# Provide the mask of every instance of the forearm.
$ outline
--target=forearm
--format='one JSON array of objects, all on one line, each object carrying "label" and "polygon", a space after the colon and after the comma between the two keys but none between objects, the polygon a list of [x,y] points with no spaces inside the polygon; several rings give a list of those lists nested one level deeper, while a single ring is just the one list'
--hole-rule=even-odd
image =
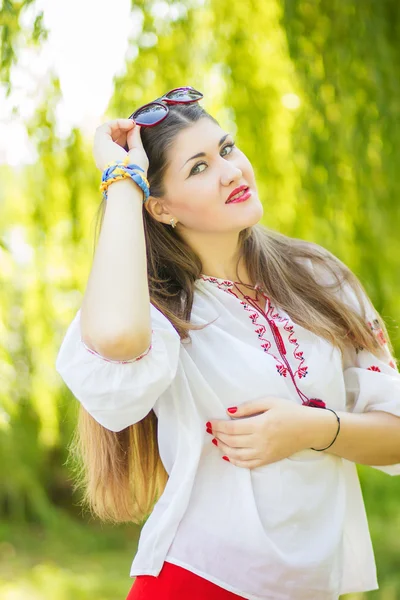
[{"label": "forearm", "polygon": [[140,348],[144,344],[146,336],[150,339],[151,328],[145,240],[143,222],[142,192],[136,184],[129,180],[116,181],[109,187],[106,208],[93,262],[81,308],[81,318],[82,336],[84,341],[99,351],[120,346],[121,351],[129,351],[129,347],[134,348],[136,342]]},{"label": "forearm", "polygon": [[[383,466],[400,463],[400,418],[388,413],[375,411],[360,414],[336,411],[341,421],[340,433],[332,446],[326,451],[356,463],[377,466]],[[306,410],[313,411],[310,415],[310,435],[308,439],[309,446],[318,449],[328,446],[335,436],[337,429],[337,421],[334,414],[330,411],[317,408],[305,407]]]}]

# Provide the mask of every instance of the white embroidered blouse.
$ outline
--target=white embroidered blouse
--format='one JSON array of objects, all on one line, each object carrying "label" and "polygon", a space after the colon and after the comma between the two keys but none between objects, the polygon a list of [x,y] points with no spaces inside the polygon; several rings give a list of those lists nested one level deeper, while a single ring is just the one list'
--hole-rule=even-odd
[{"label": "white embroidered blouse", "polygon": [[[261,291],[266,303],[264,311],[237,293],[235,282],[203,275],[197,280],[191,319],[193,323],[207,323],[219,317],[202,331],[190,331],[191,343],[182,342],[172,325],[161,312],[151,305],[152,339],[149,349],[134,360],[122,362],[107,360],[85,346],[81,338],[79,309],[66,333],[56,360],[56,369],[75,396],[98,422],[114,432],[142,420],[153,408],[158,418],[158,439],[160,455],[169,477],[165,490],[142,529],[138,549],[130,571],[131,577],[142,574],[158,575],[165,561],[179,565],[244,598],[254,600],[336,600],[340,594],[377,589],[376,568],[363,499],[355,464],[329,453],[306,449],[278,462],[253,469],[240,468],[221,459],[221,452],[211,442],[204,423],[212,419],[228,419],[227,407],[271,395],[301,403],[305,398],[320,398],[332,409],[359,412],[378,410],[400,416],[400,375],[377,322],[373,307],[365,297],[368,322],[385,351],[386,358],[379,359],[365,350],[349,349],[343,356],[339,349],[294,322]],[[345,288],[341,293],[344,300],[360,312],[360,306],[352,290]],[[400,474],[400,464],[386,467],[374,467],[393,475]]]}]

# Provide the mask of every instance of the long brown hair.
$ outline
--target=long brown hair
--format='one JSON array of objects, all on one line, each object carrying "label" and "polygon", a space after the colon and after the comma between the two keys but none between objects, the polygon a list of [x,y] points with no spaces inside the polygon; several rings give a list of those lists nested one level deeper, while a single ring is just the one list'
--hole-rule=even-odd
[{"label": "long brown hair", "polygon": [[[363,307],[361,294],[366,292],[359,280],[344,263],[320,245],[284,235],[259,224],[242,230],[239,236],[239,250],[238,261],[243,260],[251,282],[260,283],[275,306],[281,307],[297,323],[334,344],[343,351],[346,345],[362,347],[379,356],[383,350],[366,321],[365,314],[360,316],[334,294],[344,284],[349,284]],[[83,501],[100,519],[118,522],[130,521],[140,524],[146,519],[165,487],[168,477],[160,458],[157,440],[157,419],[153,409],[144,419],[119,432],[113,432],[103,427],[80,405],[78,424],[70,449],[76,465],[76,488],[83,488]],[[170,321],[183,340],[191,330],[205,327],[190,324],[195,282],[202,272],[201,260],[173,228],[156,220],[144,209],[144,220],[150,300]],[[179,132],[201,118],[208,118],[218,122],[198,104],[170,106],[169,116],[155,128],[144,128],[141,132],[142,141],[149,160],[148,178],[151,196],[159,197],[164,194],[163,178],[167,165],[168,150]],[[321,284],[306,264],[324,269],[332,279],[330,284]],[[392,354],[393,350],[383,318],[375,311]],[[104,200],[99,208],[97,226],[100,233],[105,211]]]}]

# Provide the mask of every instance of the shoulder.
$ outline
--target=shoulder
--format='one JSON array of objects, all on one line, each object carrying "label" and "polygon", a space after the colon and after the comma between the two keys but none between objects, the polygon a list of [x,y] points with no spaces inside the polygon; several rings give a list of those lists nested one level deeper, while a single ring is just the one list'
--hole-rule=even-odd
[{"label": "shoulder", "polygon": [[345,305],[364,317],[370,316],[376,312],[371,300],[364,286],[356,274],[352,271],[350,267],[331,251],[321,245],[314,242],[305,242],[305,253],[296,260],[305,267],[317,284],[326,288],[338,299],[342,301]]},{"label": "shoulder", "polygon": [[351,277],[352,273],[350,269],[341,259],[328,249],[318,243],[304,240],[297,240],[295,254],[294,258],[295,262],[307,269],[317,283],[324,285],[338,285],[349,276]]}]

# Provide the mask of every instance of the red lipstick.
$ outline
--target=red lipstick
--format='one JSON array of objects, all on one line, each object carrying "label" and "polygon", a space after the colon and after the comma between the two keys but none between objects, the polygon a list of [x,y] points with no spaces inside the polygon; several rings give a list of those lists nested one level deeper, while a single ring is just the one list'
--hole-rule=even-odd
[{"label": "red lipstick", "polygon": [[226,202],[226,203],[231,204],[243,202],[250,198],[251,194],[251,190],[247,187],[246,187],[244,192],[241,193],[238,197]]},{"label": "red lipstick", "polygon": [[244,185],[243,185],[236,188],[231,192],[226,201],[226,203],[233,201],[230,199],[237,194],[243,191],[248,189],[248,186]]}]

